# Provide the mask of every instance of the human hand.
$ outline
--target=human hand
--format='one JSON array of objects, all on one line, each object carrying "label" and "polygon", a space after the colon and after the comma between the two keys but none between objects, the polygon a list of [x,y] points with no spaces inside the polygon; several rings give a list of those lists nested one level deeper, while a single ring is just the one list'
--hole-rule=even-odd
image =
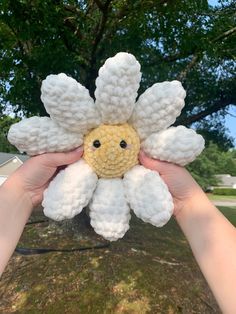
[{"label": "human hand", "polygon": [[[19,168],[5,181],[4,185],[13,188],[17,188],[20,193],[26,195],[29,199],[33,207],[37,206],[42,201],[43,197],[43,193],[49,184],[51,180],[56,174],[60,169],[60,167],[71,164],[79,160],[83,153],[83,149],[84,148],[80,147],[75,150],[69,152],[61,153],[47,153],[40,155],[32,157],[28,160]],[[13,191],[15,189],[8,189]]]},{"label": "human hand", "polygon": [[139,159],[141,164],[145,167],[158,172],[163,180],[166,184],[173,198],[174,204],[174,213],[175,217],[183,208],[191,208],[192,204],[200,195],[204,197],[204,193],[200,187],[193,178],[187,170],[183,167],[167,162],[153,159],[148,157],[145,153],[141,151],[139,155]]}]

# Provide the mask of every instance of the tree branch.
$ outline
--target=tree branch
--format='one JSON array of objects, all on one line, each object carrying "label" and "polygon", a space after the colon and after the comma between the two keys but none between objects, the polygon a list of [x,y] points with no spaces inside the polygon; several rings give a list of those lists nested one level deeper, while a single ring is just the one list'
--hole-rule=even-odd
[{"label": "tree branch", "polygon": [[233,114],[227,111],[225,111],[227,114],[234,118],[236,118],[236,115]]},{"label": "tree branch", "polygon": [[[177,80],[179,80],[183,82],[185,80],[188,73],[200,60],[200,58],[201,52],[197,52],[199,53],[195,53],[191,61],[187,65],[185,69],[181,71],[177,78]],[[229,37],[231,35],[236,32],[236,27],[235,27],[231,29],[227,31],[226,31],[209,42],[214,43],[221,40],[222,39]]]},{"label": "tree branch", "polygon": [[99,22],[97,29],[98,29],[95,39],[93,43],[93,47],[91,55],[91,61],[94,61],[94,57],[97,49],[97,47],[101,40],[103,35],[106,23],[107,23],[108,15],[109,4],[110,4],[112,0],[107,0],[105,4],[103,6],[102,17],[100,21]]},{"label": "tree branch", "polygon": [[104,9],[105,5],[99,0],[94,0],[94,1],[99,9],[103,12],[104,12]]},{"label": "tree branch", "polygon": [[228,98],[226,99],[222,99],[217,101],[213,106],[209,107],[202,111],[198,113],[188,117],[186,117],[182,119],[181,118],[177,121],[177,125],[183,124],[186,125],[190,125],[195,122],[199,121],[206,117],[223,109],[230,105],[236,105],[235,101],[236,100],[232,98]]},{"label": "tree branch", "polygon": [[227,31],[226,31],[214,39],[213,38],[212,43],[216,42],[222,39],[226,38],[236,32],[236,27],[233,27],[233,28]]},{"label": "tree branch", "polygon": [[197,47],[195,47],[195,48],[185,53],[181,52],[178,53],[174,55],[164,56],[162,57],[164,61],[168,62],[172,62],[176,61],[180,59],[186,58],[195,53],[197,49]]},{"label": "tree branch", "polygon": [[95,36],[92,45],[91,53],[89,59],[90,66],[89,64],[88,74],[85,81],[85,86],[89,89],[92,96],[93,96],[94,88],[93,82],[97,75],[96,62],[98,54],[98,47],[103,37],[107,21],[108,20],[109,6],[112,1],[113,0],[107,0],[103,5],[103,9],[101,12],[101,16],[97,24],[94,32]]},{"label": "tree branch", "polygon": [[79,29],[78,25],[74,24],[73,21],[74,19],[75,21],[75,17],[68,17],[63,20],[63,24],[68,27],[72,32],[73,30],[73,34],[81,40],[83,39],[83,36]]},{"label": "tree branch", "polygon": [[[180,59],[185,58],[198,52],[203,52],[205,51],[197,48],[199,47],[194,47],[196,48],[192,49],[186,53],[184,54],[181,52],[178,53],[174,55],[167,56],[163,56],[163,60],[167,62],[171,62],[176,61]],[[214,43],[220,40],[228,37],[236,32],[236,27],[234,27],[230,29],[219,35],[215,38],[211,39],[210,42]]]},{"label": "tree branch", "polygon": [[196,54],[195,54],[192,59],[187,65],[180,73],[177,77],[177,81],[178,80],[182,82],[185,80],[188,73],[200,60],[200,53]]}]

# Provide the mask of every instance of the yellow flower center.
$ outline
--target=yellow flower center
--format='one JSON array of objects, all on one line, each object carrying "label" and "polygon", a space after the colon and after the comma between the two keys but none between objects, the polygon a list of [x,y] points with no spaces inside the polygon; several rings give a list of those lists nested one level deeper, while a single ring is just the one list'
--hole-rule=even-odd
[{"label": "yellow flower center", "polygon": [[120,177],[130,168],[138,163],[138,155],[140,148],[140,143],[138,135],[134,129],[129,124],[124,124],[120,125],[101,125],[97,128],[93,130],[85,136],[84,145],[84,158],[88,164],[92,167],[99,177],[109,178]]}]

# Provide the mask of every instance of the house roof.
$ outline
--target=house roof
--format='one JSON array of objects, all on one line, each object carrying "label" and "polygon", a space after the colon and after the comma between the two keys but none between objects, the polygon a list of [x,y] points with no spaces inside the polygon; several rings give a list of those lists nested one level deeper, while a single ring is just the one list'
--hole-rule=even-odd
[{"label": "house roof", "polygon": [[228,174],[223,174],[221,175],[216,175],[216,177],[220,180],[222,185],[227,186],[232,186],[236,184],[236,176],[232,176]]},{"label": "house roof", "polygon": [[13,157],[18,157],[22,162],[26,161],[29,157],[27,155],[15,154],[0,152],[0,165],[1,165],[5,163],[11,159],[15,158]]}]

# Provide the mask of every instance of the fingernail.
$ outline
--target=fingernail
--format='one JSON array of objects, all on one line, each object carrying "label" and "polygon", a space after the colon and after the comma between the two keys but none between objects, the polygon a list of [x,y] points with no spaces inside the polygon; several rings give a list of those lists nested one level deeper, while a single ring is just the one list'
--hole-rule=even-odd
[{"label": "fingernail", "polygon": [[79,153],[79,152],[83,152],[83,146],[81,146],[75,149],[75,151]]},{"label": "fingernail", "polygon": [[142,151],[140,151],[139,154],[139,158],[144,158],[145,157],[145,153]]}]

